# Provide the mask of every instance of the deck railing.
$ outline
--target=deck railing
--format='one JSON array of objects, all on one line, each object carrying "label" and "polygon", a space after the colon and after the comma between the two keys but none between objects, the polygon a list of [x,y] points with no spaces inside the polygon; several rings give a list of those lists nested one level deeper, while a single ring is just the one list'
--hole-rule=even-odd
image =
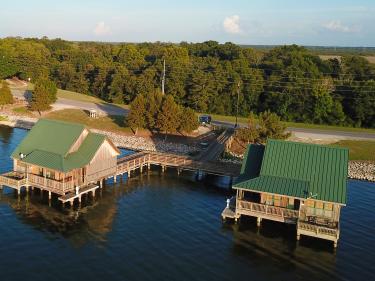
[{"label": "deck railing", "polygon": [[297,226],[298,230],[302,230],[307,232],[311,232],[311,233],[316,235],[317,236],[325,235],[327,236],[331,236],[337,238],[339,237],[339,229],[338,225],[336,228],[331,228],[314,224],[309,223],[307,222],[299,221]]},{"label": "deck railing", "polygon": [[74,182],[72,181],[63,182],[32,174],[28,174],[28,183],[32,185],[35,185],[42,188],[47,189],[60,194],[61,193],[63,194],[74,190]]},{"label": "deck railing", "polygon": [[15,172],[11,172],[7,173],[0,175],[0,185],[3,185],[13,187],[18,189],[19,188],[22,186],[26,185],[27,180],[26,179],[23,174]]},{"label": "deck railing", "polygon": [[266,215],[266,216],[282,218],[287,219],[297,219],[298,217],[298,211],[279,207],[256,203],[244,200],[237,200],[237,209],[239,210],[243,210],[245,211],[254,213],[254,215],[259,214]]}]

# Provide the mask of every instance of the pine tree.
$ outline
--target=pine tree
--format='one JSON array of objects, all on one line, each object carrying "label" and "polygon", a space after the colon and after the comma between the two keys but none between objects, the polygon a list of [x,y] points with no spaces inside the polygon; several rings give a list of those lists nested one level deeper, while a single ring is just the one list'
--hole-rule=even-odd
[{"label": "pine tree", "polygon": [[257,122],[254,114],[251,112],[249,117],[247,126],[242,128],[237,129],[235,135],[236,138],[245,143],[249,144],[257,141],[259,137],[259,132]]},{"label": "pine tree", "polygon": [[2,81],[0,91],[0,106],[2,106],[8,104],[12,104],[13,102],[13,97],[10,89],[7,82],[6,81]]},{"label": "pine tree", "polygon": [[134,130],[135,134],[136,136],[139,128],[145,128],[146,126],[146,117],[145,119],[146,113],[146,100],[143,95],[138,95],[132,102],[130,105],[130,111],[128,116],[127,117],[127,122],[130,127]]},{"label": "pine tree", "polygon": [[190,108],[182,108],[180,111],[179,125],[178,129],[180,132],[184,132],[189,133],[198,128],[199,124],[198,119],[196,115],[194,110]]},{"label": "pine tree", "polygon": [[50,109],[50,105],[56,101],[57,99],[57,88],[55,83],[46,78],[41,78],[35,83],[35,87],[33,92],[32,95],[31,103],[30,104],[31,110],[38,111],[39,113],[46,110]]},{"label": "pine tree", "polygon": [[156,129],[156,121],[158,114],[160,110],[163,99],[163,95],[159,92],[153,92],[155,93],[150,93],[147,95],[145,116],[146,124],[147,128],[152,131],[152,130]]},{"label": "pine tree", "polygon": [[160,131],[166,133],[165,138],[167,138],[167,134],[170,133],[174,133],[177,131],[179,124],[179,119],[180,113],[179,115],[180,110],[179,106],[175,103],[173,96],[169,95],[167,95],[164,99],[162,103],[161,109],[157,117],[156,124],[157,129]]},{"label": "pine tree", "polygon": [[276,114],[269,111],[265,111],[259,115],[259,129],[260,141],[265,142],[268,138],[277,139],[285,139],[289,137],[291,133],[286,133],[285,130],[286,130],[286,126],[281,122],[280,117]]}]

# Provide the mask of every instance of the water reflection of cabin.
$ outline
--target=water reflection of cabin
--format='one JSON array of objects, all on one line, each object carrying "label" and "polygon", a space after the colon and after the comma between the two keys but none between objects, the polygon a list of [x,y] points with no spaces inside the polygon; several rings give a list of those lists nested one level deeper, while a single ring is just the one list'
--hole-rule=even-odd
[{"label": "water reflection of cabin", "polygon": [[34,126],[14,151],[11,156],[13,160],[13,171],[0,176],[0,184],[12,187],[19,191],[23,186],[28,187],[37,187],[43,190],[60,195],[64,195],[68,193],[75,192],[75,188],[87,186],[91,183],[96,183],[116,173],[117,157],[120,151],[104,136],[90,131],[82,125],[53,120],[41,119]]},{"label": "water reflection of cabin", "polygon": [[297,240],[303,235],[321,238],[333,241],[336,248],[340,233],[339,220],[341,207],[346,205],[347,174],[348,164],[348,149],[329,147],[319,145],[298,143],[274,140],[269,140],[266,146],[256,145],[250,145],[246,152],[240,176],[233,187],[237,191],[234,216],[237,221],[242,215],[257,217],[258,227],[262,219],[297,224]]}]

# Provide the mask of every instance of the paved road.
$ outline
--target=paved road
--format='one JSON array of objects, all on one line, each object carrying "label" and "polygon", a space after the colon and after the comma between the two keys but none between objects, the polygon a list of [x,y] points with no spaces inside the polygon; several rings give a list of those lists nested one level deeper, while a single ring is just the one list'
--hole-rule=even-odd
[{"label": "paved road", "polygon": [[[69,108],[73,108],[87,110],[94,109],[103,114],[108,115],[123,115],[127,113],[127,110],[118,106],[109,104],[105,104],[79,101],[62,98],[58,98],[56,102],[51,106],[56,110]],[[30,92],[22,89],[16,89],[11,89],[13,96],[14,96],[20,99],[27,99],[31,96]]]},{"label": "paved road", "polygon": [[[287,130],[291,132],[294,136],[303,138],[322,139],[333,139],[346,140],[344,139],[353,140],[375,140],[375,133],[357,132],[351,132],[332,130],[313,129],[288,127]],[[213,121],[212,124],[219,126],[230,127],[234,127],[234,123],[230,122],[217,121]],[[239,124],[240,127],[245,126],[244,122]]]},{"label": "paved road", "polygon": [[225,148],[225,144],[230,137],[231,137],[233,133],[233,129],[228,129],[225,131],[219,136],[203,151],[202,152],[198,158],[199,161],[213,161],[217,160]]}]

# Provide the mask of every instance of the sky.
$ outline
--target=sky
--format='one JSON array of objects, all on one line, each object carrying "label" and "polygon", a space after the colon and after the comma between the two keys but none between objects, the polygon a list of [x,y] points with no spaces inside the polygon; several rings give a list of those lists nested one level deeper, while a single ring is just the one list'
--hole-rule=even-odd
[{"label": "sky", "polygon": [[186,0],[182,1],[108,0],[49,0],[18,0],[16,1],[3,1],[0,8],[0,37],[14,36],[59,38],[78,41],[149,42],[159,41],[168,42],[200,42],[211,40],[222,42],[233,42],[238,44],[265,45],[293,44],[323,46],[352,46],[375,47],[375,0],[273,0]]}]

